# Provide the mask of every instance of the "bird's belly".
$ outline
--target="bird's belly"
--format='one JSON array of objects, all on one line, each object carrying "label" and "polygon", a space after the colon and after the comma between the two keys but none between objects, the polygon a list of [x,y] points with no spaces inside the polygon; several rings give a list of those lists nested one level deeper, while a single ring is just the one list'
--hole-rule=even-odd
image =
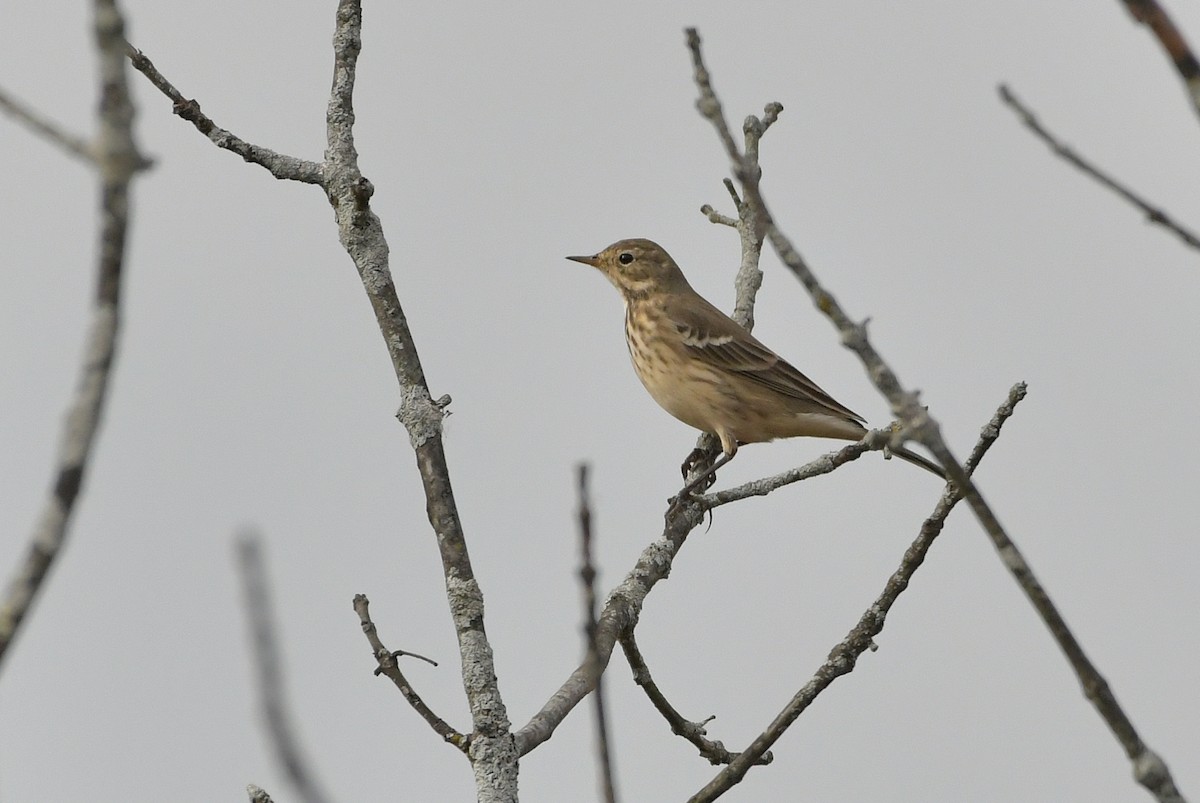
[{"label": "bird's belly", "polygon": [[712,370],[684,360],[667,350],[657,354],[652,350],[634,352],[635,346],[631,345],[631,357],[635,371],[644,387],[657,404],[677,419],[699,430],[716,433],[719,429],[719,422],[727,418],[729,400],[722,388],[720,379]]},{"label": "bird's belly", "polygon": [[668,413],[689,426],[741,443],[755,443],[800,436],[858,440],[866,430],[856,422],[821,411],[814,411],[811,404],[785,396],[745,381],[736,382],[717,369],[692,361],[687,361],[670,352],[650,357],[645,353],[635,355],[631,349],[635,370],[649,394]]}]

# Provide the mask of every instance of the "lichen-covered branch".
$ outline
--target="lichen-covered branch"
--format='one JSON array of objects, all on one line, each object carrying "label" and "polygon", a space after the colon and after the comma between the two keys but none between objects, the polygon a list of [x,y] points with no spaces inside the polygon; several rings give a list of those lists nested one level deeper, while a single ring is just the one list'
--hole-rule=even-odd
[{"label": "lichen-covered branch", "polygon": [[333,42],[334,61],[332,87],[326,113],[327,147],[323,164],[301,160],[246,143],[220,128],[200,112],[198,103],[184,99],[141,53],[130,48],[129,55],[137,68],[172,100],[177,112],[218,145],[270,170],[275,177],[321,185],[334,211],[340,240],[353,262],[371,304],[398,382],[401,400],[398,418],[406,426],[424,488],[427,513],[441,556],[450,610],[459,646],[464,687],[472,715],[473,732],[469,738],[469,751],[479,800],[488,803],[517,800],[517,751],[496,677],[492,650],[484,628],[483,596],[473,572],[455,502],[442,441],[442,422],[449,397],[431,398],[417,349],[390,272],[388,247],[380,221],[369,206],[374,187],[360,171],[353,133],[354,115],[353,98],[357,61],[362,45],[361,3],[357,0],[338,1]]}]

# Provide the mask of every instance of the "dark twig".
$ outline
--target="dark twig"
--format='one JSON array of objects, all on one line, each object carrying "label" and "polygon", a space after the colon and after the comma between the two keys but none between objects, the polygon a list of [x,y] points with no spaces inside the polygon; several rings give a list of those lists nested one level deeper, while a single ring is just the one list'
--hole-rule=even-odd
[{"label": "dark twig", "polygon": [[1183,80],[1194,109],[1200,114],[1200,64],[1187,42],[1166,12],[1155,0],[1121,0],[1136,21],[1146,26],[1157,38]]},{"label": "dark twig", "polygon": [[[859,656],[873,646],[873,638],[883,630],[888,612],[906,588],[942,529],[947,516],[961,497],[953,485],[948,484],[934,511],[924,522],[917,537],[906,551],[898,568],[888,579],[883,590],[844,639],[831,650],[829,657],[806,685],[802,687],[764,732],[758,736],[742,754],[736,757],[701,790],[688,803],[714,800],[741,780],[755,763],[822,691],[839,677],[852,671]],[[1002,426],[1026,394],[1025,383],[1018,383],[1010,390],[1007,398],[981,432],[980,437],[964,467],[971,474],[999,435]]]},{"label": "dark twig", "polygon": [[1145,745],[1088,658],[988,504],[942,438],[938,423],[919,402],[918,393],[906,389],[869,341],[864,324],[854,323],[820,283],[788,238],[775,223],[759,187],[760,172],[737,151],[713,91],[702,56],[699,36],[695,29],[688,29],[687,36],[700,95],[698,106],[717,131],[743,187],[746,202],[757,205],[775,252],[806,288],[818,308],[835,325],[845,345],[861,360],[872,382],[886,399],[904,427],[895,434],[896,439],[912,438],[926,447],[962,494],[1005,563],[1063,651],[1081,683],[1086,696],[1093,703],[1131,759],[1136,780],[1164,801],[1177,800],[1179,794],[1163,761]]},{"label": "dark twig", "polygon": [[594,686],[595,720],[601,786],[605,803],[615,803],[616,795],[604,696],[603,670],[597,645],[597,631],[595,583],[597,576],[592,557],[592,534],[590,498],[588,484],[588,466],[582,463],[578,468],[579,519],[581,550],[581,568],[579,574],[584,597],[585,631],[587,650],[585,662],[589,668]]},{"label": "dark twig", "polygon": [[357,594],[353,599],[353,607],[359,618],[362,629],[367,638],[378,664],[373,674],[388,676],[408,702],[442,739],[457,747],[465,753],[469,745],[469,739],[453,728],[433,712],[413,689],[399,668],[397,658],[407,655],[420,658],[437,666],[436,662],[418,655],[401,650],[393,651],[386,648],[379,637],[376,627],[369,614],[369,600],[364,594]]},{"label": "dark twig", "polygon": [[[687,720],[671,705],[654,680],[636,642],[632,629],[621,637],[620,642],[627,660],[632,670],[635,683],[643,689],[652,703],[670,725],[672,732],[684,738],[697,748],[701,756],[714,765],[728,764],[740,755],[726,749],[722,742],[708,739],[705,726],[716,717],[697,722]],[[774,759],[769,750],[758,757],[755,763],[761,765],[769,764]]]},{"label": "dark twig", "polygon": [[1160,225],[1174,233],[1190,247],[1200,249],[1200,238],[1176,222],[1160,209],[1154,206],[1116,180],[1091,164],[1047,130],[1033,113],[1012,92],[1007,85],[1001,84],[998,89],[1001,100],[1016,113],[1024,125],[1039,138],[1059,157],[1139,209],[1150,223]]},{"label": "dark twig", "polygon": [[237,563],[242,584],[245,610],[250,627],[251,643],[258,682],[258,692],[269,740],[279,762],[300,799],[309,803],[322,803],[330,799],[324,792],[311,762],[304,754],[286,697],[282,658],[277,636],[278,627],[267,577],[261,536],[253,532],[243,532],[236,540]]},{"label": "dark twig", "polygon": [[147,162],[139,155],[133,136],[134,111],[127,86],[122,49],[124,22],[113,0],[95,0],[94,34],[99,54],[99,130],[93,154],[101,180],[101,213],[95,289],[84,357],[74,398],[70,402],[57,460],[51,493],[35,526],[26,557],[10,583],[0,607],[0,662],[8,651],[65,542],[72,515],[82,487],[103,412],[116,355],[121,314],[120,297],[129,215],[129,194],[132,178]]}]

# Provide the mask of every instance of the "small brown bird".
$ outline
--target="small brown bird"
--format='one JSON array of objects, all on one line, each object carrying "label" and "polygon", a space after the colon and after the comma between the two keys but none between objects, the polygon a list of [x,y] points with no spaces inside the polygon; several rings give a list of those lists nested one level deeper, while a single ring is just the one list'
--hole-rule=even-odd
[{"label": "small brown bird", "polygon": [[[736,454],[739,445],[800,436],[832,438],[857,441],[867,434],[863,418],[833,399],[811,380],[756,339],[750,333],[694,291],[669,253],[648,239],[627,239],[615,243],[593,256],[566,257],[599,269],[620,292],[625,303],[625,336],[635,371],[648,392],[661,407],[685,424],[719,437],[724,454],[721,460],[685,488],[682,497],[704,482],[710,485],[713,473]],[[931,461],[905,448],[892,448],[893,454],[945,478],[941,469]],[[685,473],[697,456],[695,452],[685,465]]]}]

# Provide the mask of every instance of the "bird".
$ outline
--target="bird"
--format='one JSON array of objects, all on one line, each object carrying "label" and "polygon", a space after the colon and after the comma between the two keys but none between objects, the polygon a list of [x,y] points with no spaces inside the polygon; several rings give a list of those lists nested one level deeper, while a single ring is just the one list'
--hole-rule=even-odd
[{"label": "bird", "polygon": [[[865,419],[842,404],[693,289],[675,260],[658,244],[645,238],[623,239],[590,256],[570,256],[566,259],[596,268],[619,290],[625,305],[625,338],[635,372],[651,397],[667,412],[688,426],[717,436],[723,453],[717,461],[697,448],[683,465],[684,479],[702,458],[710,466],[683,489],[677,499],[685,498],[703,483],[706,490],[715,480],[716,470],[732,459],[742,445],[803,436],[858,441],[866,435]],[[946,479],[938,464],[904,447],[891,447],[890,453]]]}]

